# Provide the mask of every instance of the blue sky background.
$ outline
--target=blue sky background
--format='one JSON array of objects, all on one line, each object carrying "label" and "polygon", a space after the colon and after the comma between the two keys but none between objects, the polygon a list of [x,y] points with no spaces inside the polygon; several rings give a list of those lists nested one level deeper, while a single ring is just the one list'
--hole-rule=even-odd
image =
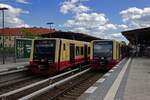
[{"label": "blue sky background", "polygon": [[[150,25],[150,1],[148,0],[0,0],[0,7],[4,7],[4,6],[9,8],[13,10],[11,11],[7,11],[5,17],[6,15],[6,27],[23,27],[21,26],[31,27],[35,26],[42,27],[48,27],[47,22],[53,22],[56,24],[52,27],[66,31],[84,32],[85,33],[96,36],[107,38],[114,38],[120,40],[124,39],[120,34],[120,32],[125,30],[138,28],[145,27],[149,27]],[[82,25],[84,18],[81,22],[79,16],[85,14],[83,15],[87,14],[88,18],[90,18],[87,23],[84,20],[84,24],[91,24],[89,23],[91,22],[96,23],[94,27],[95,28],[88,26]],[[85,9],[84,11],[78,12],[79,8],[77,11],[72,10],[82,6],[83,8],[83,5]],[[67,8],[63,9],[63,6],[68,7],[71,5],[74,5],[71,9],[67,9],[67,12],[62,12]],[[101,22],[104,21],[103,24],[99,24],[95,22],[97,21]],[[99,20],[92,21],[93,19],[91,18],[99,18]],[[94,13],[99,14],[104,14],[102,15],[91,15]],[[71,23],[67,21],[72,19]],[[11,21],[11,17],[12,19],[14,21]],[[95,17],[90,17],[90,16],[94,16]],[[16,9],[20,9],[20,11],[18,10]],[[105,21],[103,20],[101,19],[105,19]],[[78,25],[76,24],[79,23]]]}]

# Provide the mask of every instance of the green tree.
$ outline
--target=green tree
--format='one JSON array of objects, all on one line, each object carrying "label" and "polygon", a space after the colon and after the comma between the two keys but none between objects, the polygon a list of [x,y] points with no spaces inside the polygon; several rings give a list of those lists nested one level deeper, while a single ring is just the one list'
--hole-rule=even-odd
[{"label": "green tree", "polygon": [[32,39],[36,37],[34,33],[33,35],[33,33],[28,31],[29,30],[23,29],[22,30],[23,36],[26,38],[31,38]]}]

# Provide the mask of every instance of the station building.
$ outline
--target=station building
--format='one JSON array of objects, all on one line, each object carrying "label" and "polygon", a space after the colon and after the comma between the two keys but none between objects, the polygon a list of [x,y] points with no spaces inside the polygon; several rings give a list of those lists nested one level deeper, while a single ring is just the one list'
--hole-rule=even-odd
[{"label": "station building", "polygon": [[[47,28],[37,27],[26,28],[22,27],[23,28],[5,28],[4,31],[4,46],[7,47],[13,47],[14,46],[14,42],[15,38],[21,38],[25,37],[25,35],[23,31],[24,30],[28,32],[34,33],[32,34],[35,36],[40,36],[40,35],[52,32],[56,31],[54,30],[56,29],[51,29],[51,30]],[[2,46],[3,38],[3,29],[0,29],[0,48]]]}]

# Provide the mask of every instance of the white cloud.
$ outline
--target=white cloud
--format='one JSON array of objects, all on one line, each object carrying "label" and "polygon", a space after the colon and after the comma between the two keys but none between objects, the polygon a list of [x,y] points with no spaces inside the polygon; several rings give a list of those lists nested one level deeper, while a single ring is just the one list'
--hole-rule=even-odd
[{"label": "white cloud", "polygon": [[64,14],[67,14],[68,12],[79,13],[90,11],[91,10],[87,7],[81,4],[76,3],[80,1],[81,0],[72,0],[68,1],[63,2],[62,6],[61,4],[60,12]]},{"label": "white cloud", "polygon": [[81,4],[79,5],[72,10],[76,13],[80,13],[89,11],[91,10],[87,7]]},{"label": "white cloud", "polygon": [[16,2],[26,4],[30,3],[26,1],[28,0],[16,0]]},{"label": "white cloud", "polygon": [[119,24],[121,25],[117,25],[117,27],[123,29],[127,29],[128,27],[128,26],[124,24]]},{"label": "white cloud", "polygon": [[83,2],[88,1],[90,0],[65,0],[68,2],[76,3],[79,2]]},{"label": "white cloud", "polygon": [[116,25],[107,23],[106,26],[107,29],[110,29],[117,30],[117,26]]},{"label": "white cloud", "polygon": [[[30,11],[25,11],[19,8],[12,7],[11,5],[0,3],[0,7],[5,7],[9,9],[6,11],[5,12],[5,27],[17,27],[24,26],[28,27],[30,25],[25,24],[23,20],[19,18],[22,13],[24,14],[28,14],[29,12]],[[2,22],[2,17],[0,17],[0,25]],[[0,28],[2,26],[1,24]]]},{"label": "white cloud", "polygon": [[150,19],[149,21],[150,17],[150,7],[144,8],[142,9],[134,7],[130,7],[132,8],[129,8],[120,12],[120,13],[122,17],[123,22],[128,26],[130,27],[128,28],[137,28],[146,27],[150,27]]},{"label": "white cloud", "polygon": [[77,14],[76,17],[75,15],[73,19],[67,21],[65,24],[67,27],[77,28],[78,27],[83,27],[87,29],[90,28],[98,28],[99,26],[104,25],[107,23],[107,20],[103,14],[93,13],[87,14],[89,13],[80,13],[82,14]]},{"label": "white cloud", "polygon": [[108,34],[108,37],[106,38],[110,39],[114,39],[118,41],[124,41],[128,44],[129,43],[127,39],[123,36],[122,37],[121,33],[111,33],[113,34]]},{"label": "white cloud", "polygon": [[[84,33],[94,36],[96,36],[102,38],[117,39],[121,39],[123,36],[121,34],[117,36],[112,33],[115,29],[116,32],[118,29],[124,29],[128,28],[127,26],[123,24],[119,25],[111,23],[104,13],[93,12],[90,8],[82,4],[84,3],[81,2],[86,1],[90,1],[88,0],[69,0],[64,2],[63,2],[60,8],[60,12],[64,14],[70,13],[74,13],[73,18],[67,20],[64,24],[65,29],[67,29],[69,31]],[[109,34],[110,33],[112,34]]]},{"label": "white cloud", "polygon": [[105,34],[106,31],[111,30],[116,30],[118,27],[115,25],[110,23],[108,19],[104,14],[100,13],[81,13],[76,15],[75,14],[74,18],[66,21],[65,25],[70,31],[79,32],[86,33],[91,35],[96,36],[103,38],[107,38],[107,34]]}]

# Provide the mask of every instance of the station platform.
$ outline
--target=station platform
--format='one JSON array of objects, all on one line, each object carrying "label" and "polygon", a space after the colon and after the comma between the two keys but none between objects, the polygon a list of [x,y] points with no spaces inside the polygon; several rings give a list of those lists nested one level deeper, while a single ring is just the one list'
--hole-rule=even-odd
[{"label": "station platform", "polygon": [[120,63],[115,66],[107,73],[101,78],[98,80],[79,97],[78,100],[150,100],[150,58],[131,58],[127,59],[127,58],[123,60]]},{"label": "station platform", "polygon": [[24,67],[30,63],[26,61],[24,62],[20,62],[14,63],[4,64],[0,65],[0,73],[3,72],[8,71],[15,70],[23,68],[26,68]]}]

